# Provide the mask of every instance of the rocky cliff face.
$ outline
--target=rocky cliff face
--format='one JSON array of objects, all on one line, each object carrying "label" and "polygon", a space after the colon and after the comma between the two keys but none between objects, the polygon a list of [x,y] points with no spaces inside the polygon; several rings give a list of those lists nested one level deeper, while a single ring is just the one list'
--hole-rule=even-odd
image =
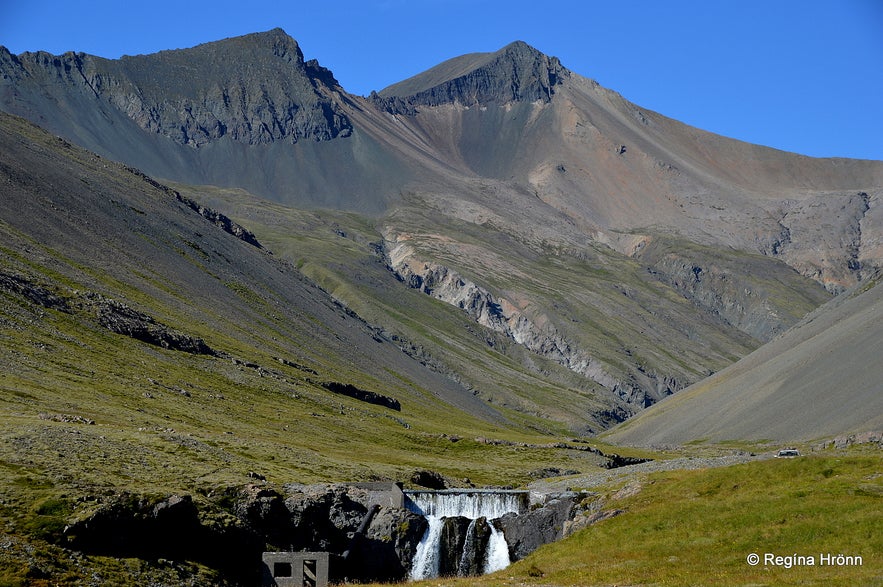
[{"label": "rocky cliff face", "polygon": [[[102,154],[185,184],[240,187],[295,208],[335,209],[363,214],[366,241],[376,241],[381,225],[402,233],[425,234],[444,244],[421,247],[419,255],[387,237],[388,264],[402,282],[457,307],[519,354],[510,379],[496,387],[473,373],[499,370],[463,364],[415,331],[435,327],[414,314],[399,322],[385,310],[388,287],[400,288],[383,269],[367,295],[361,275],[364,250],[334,258],[342,239],[296,257],[332,283],[342,302],[378,316],[378,338],[400,345],[408,354],[481,397],[475,403],[496,401],[538,416],[553,402],[546,393],[608,394],[607,407],[622,417],[719,369],[796,322],[826,298],[811,278],[834,293],[862,278],[883,259],[883,208],[879,204],[883,167],[874,162],[815,160],[710,135],[647,111],[563,67],[559,60],[518,41],[496,52],[460,56],[365,99],[346,94],[328,70],[305,60],[298,44],[280,29],[180,50],[109,60],[76,53],[14,55],[0,49],[0,105]],[[181,202],[240,238],[257,245],[254,235],[204,206],[196,195]],[[264,210],[252,217],[253,208],[238,218],[267,218],[268,234],[278,235],[277,220],[290,210]],[[522,382],[523,375],[550,385],[525,402],[512,400],[511,390],[540,388]],[[495,271],[532,277],[530,288],[509,277],[496,279]],[[224,204],[248,209],[248,194],[239,194]],[[653,247],[660,241],[676,243],[662,250]]]},{"label": "rocky cliff face", "polygon": [[305,62],[298,44],[280,29],[202,45],[187,50],[167,51],[145,56],[125,56],[118,60],[109,60],[73,51],[57,57],[43,52],[12,55],[5,49],[0,49],[0,69],[4,78],[0,88],[5,102],[13,103],[30,89],[64,85],[119,111],[146,131],[164,136],[180,144],[198,148],[223,138],[250,145],[284,141],[292,143],[302,140],[327,140],[351,134],[352,125],[330,96],[339,87],[332,75],[315,61]]},{"label": "rocky cliff face", "polygon": [[[81,553],[106,556],[197,561],[219,571],[224,579],[244,585],[256,583],[263,550],[325,551],[333,555],[332,572],[334,580],[395,582],[407,577],[418,546],[427,529],[427,519],[404,508],[375,506],[370,493],[356,486],[340,484],[288,485],[280,488],[259,482],[241,487],[219,488],[207,496],[173,495],[165,497],[150,497],[123,492],[110,495],[90,496],[91,510],[72,521],[56,514],[50,541]],[[550,501],[523,515],[510,514],[495,521],[480,519],[477,538],[487,543],[492,522],[502,529],[515,561],[539,547],[563,537],[563,527],[574,517],[581,494],[550,495]],[[461,553],[471,520],[453,515],[446,519],[443,553]],[[450,556],[441,561],[442,575],[480,574],[484,561]],[[472,546],[475,553],[483,553],[485,548]],[[360,535],[360,524],[368,521]]]},{"label": "rocky cliff face", "polygon": [[644,382],[612,375],[610,368],[575,345],[562,335],[548,319],[542,325],[528,317],[523,310],[506,298],[494,294],[451,269],[438,263],[420,260],[406,242],[387,242],[387,256],[389,267],[408,286],[461,309],[481,325],[506,336],[533,352],[551,360],[593,381],[609,392],[611,396],[626,404],[633,413],[678,390],[682,386],[675,377],[642,372]]},{"label": "rocky cliff face", "polygon": [[[240,584],[257,584],[259,575],[261,553],[266,550],[289,550],[326,551],[336,555],[333,572],[338,579],[395,581],[403,578],[427,524],[423,518],[404,509],[385,507],[376,514],[361,541],[355,544],[353,536],[371,505],[365,492],[352,487],[330,485],[314,486],[291,485],[281,490],[260,484],[237,488],[222,488],[198,503],[189,495],[175,495],[158,499],[124,493],[98,498],[90,514],[68,524],[51,538],[55,542],[87,554],[151,559],[194,560],[220,571],[225,578]],[[340,555],[348,549],[353,550],[346,561]]]},{"label": "rocky cliff face", "polygon": [[776,212],[781,230],[777,237],[762,246],[762,252],[780,258],[802,274],[821,283],[832,293],[840,293],[875,272],[881,263],[879,255],[881,216],[878,193],[854,192],[845,194],[819,194],[800,201],[786,200]]},{"label": "rocky cliff face", "polygon": [[808,287],[810,279],[819,278],[818,273],[802,277],[780,265],[756,254],[744,253],[721,254],[715,251],[693,247],[683,242],[667,242],[661,239],[648,245],[635,256],[644,263],[649,275],[670,287],[692,303],[703,313],[746,334],[757,341],[766,342],[795,324],[806,312],[831,298],[820,287]]},{"label": "rocky cliff face", "polygon": [[519,102],[550,101],[558,86],[570,73],[556,57],[548,57],[521,41],[510,44],[496,53],[469,55],[453,59],[407,81],[391,86],[372,96],[375,102],[388,111],[395,113],[409,113],[419,106],[436,106],[455,103],[465,106]]}]

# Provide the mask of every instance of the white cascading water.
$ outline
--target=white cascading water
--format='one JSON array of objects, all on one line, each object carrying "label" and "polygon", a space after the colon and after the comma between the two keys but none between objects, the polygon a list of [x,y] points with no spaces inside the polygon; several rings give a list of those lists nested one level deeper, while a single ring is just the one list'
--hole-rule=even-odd
[{"label": "white cascading water", "polygon": [[[413,561],[410,575],[411,579],[424,579],[438,576],[441,557],[441,537],[445,517],[461,516],[471,519],[470,531],[476,519],[483,517],[488,520],[491,530],[491,535],[483,561],[483,573],[489,573],[505,568],[510,562],[508,546],[502,533],[489,522],[508,513],[521,513],[523,506],[524,494],[519,492],[484,492],[447,490],[436,492],[419,492],[409,493],[409,507],[413,512],[426,516],[429,526],[417,548]],[[467,552],[465,547],[461,558],[461,569]],[[467,531],[468,542],[472,533]]]},{"label": "white cascading water", "polygon": [[429,526],[426,532],[417,547],[413,561],[410,574],[410,578],[415,580],[434,577],[437,577],[439,573],[440,555],[440,539],[444,523],[443,518],[434,516],[426,516]]},{"label": "white cascading water", "polygon": [[491,524],[491,534],[484,559],[483,573],[485,574],[494,572],[505,568],[511,563],[510,558],[508,545],[502,532]]},{"label": "white cascading water", "polygon": [[458,566],[458,575],[463,576],[467,575],[469,570],[469,554],[474,548],[475,537],[474,532],[476,520],[472,518],[466,532],[466,537]]}]

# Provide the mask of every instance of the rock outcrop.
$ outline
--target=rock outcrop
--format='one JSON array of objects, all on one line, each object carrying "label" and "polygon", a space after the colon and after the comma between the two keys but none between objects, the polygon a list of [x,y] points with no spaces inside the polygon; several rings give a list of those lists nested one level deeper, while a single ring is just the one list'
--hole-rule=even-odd
[{"label": "rock outcrop", "polygon": [[459,104],[463,106],[471,106],[512,102],[550,101],[558,86],[570,73],[556,57],[546,56],[524,42],[517,41],[494,53],[465,55],[445,62],[420,75],[371,95],[374,102],[390,113],[407,114],[422,106],[438,106],[444,104]]},{"label": "rock outcrop", "polygon": [[397,411],[401,411],[401,406],[399,401],[393,398],[374,392],[361,389],[351,384],[347,384],[336,382],[328,382],[321,385],[333,393],[341,394],[368,403],[385,407]]},{"label": "rock outcrop", "polygon": [[505,335],[529,350],[551,360],[593,381],[608,391],[611,395],[637,411],[674,392],[679,388],[676,378],[666,378],[654,373],[642,373],[649,383],[645,386],[612,375],[605,365],[570,342],[551,323],[541,326],[531,319],[518,307],[504,297],[497,296],[451,269],[439,263],[419,260],[406,242],[386,242],[386,254],[389,267],[399,279],[411,287],[461,309],[481,325]]},{"label": "rock outcrop", "polygon": [[126,167],[128,171],[144,180],[148,184],[174,198],[196,212],[222,230],[257,248],[264,248],[253,233],[247,229],[216,210],[206,207],[191,199],[183,196],[178,192],[152,178],[136,168]]},{"label": "rock outcrop", "polygon": [[[404,509],[384,507],[374,516],[364,536],[355,545],[353,539],[370,506],[367,492],[342,485],[288,486],[282,491],[262,485],[220,490],[198,506],[189,495],[176,495],[158,499],[126,494],[103,498],[91,514],[66,525],[52,540],[74,550],[106,556],[198,561],[222,571],[227,577],[248,583],[254,582],[262,552],[268,549],[326,551],[336,555],[334,572],[338,577],[360,581],[396,581],[405,577],[415,550],[427,527],[424,518]],[[341,556],[349,549],[347,559]]]},{"label": "rock outcrop", "polygon": [[0,291],[3,291],[25,297],[32,302],[48,309],[53,309],[70,313],[71,309],[67,298],[52,291],[46,287],[40,285],[23,275],[11,273],[7,273],[0,271]]},{"label": "rock outcrop", "polygon": [[158,322],[153,318],[122,303],[97,294],[92,294],[87,298],[94,307],[98,322],[102,326],[113,332],[133,338],[149,344],[173,350],[202,355],[216,355],[215,351],[205,343],[202,339],[181,333]]},{"label": "rock outcrop", "polygon": [[230,579],[246,582],[253,581],[263,544],[259,534],[223,516],[205,517],[189,495],[174,495],[158,499],[123,493],[104,498],[91,515],[68,524],[55,540],[68,548],[88,554],[126,558],[159,559],[182,561],[197,561],[219,570]]},{"label": "rock outcrop", "polygon": [[50,86],[61,82],[116,109],[144,130],[161,135],[183,145],[199,148],[226,137],[236,142],[252,145],[284,141],[292,143],[302,140],[327,140],[351,134],[352,125],[326,93],[337,84],[330,72],[314,62],[306,62],[296,41],[279,29],[270,31],[201,45],[187,50],[167,51],[147,56],[124,56],[118,60],[109,60],[81,53],[70,52],[57,56],[42,52],[13,55],[4,49],[0,50],[0,67],[5,77],[21,89],[31,84]]},{"label": "rock outcrop", "polygon": [[785,201],[776,213],[781,231],[778,236],[762,248],[763,252],[781,259],[800,273],[822,284],[832,293],[840,293],[874,273],[880,266],[879,250],[880,210],[878,194],[870,195],[865,191],[843,194],[820,194],[798,201]]},{"label": "rock outcrop", "polygon": [[215,351],[200,338],[185,334],[163,324],[147,314],[136,310],[118,301],[94,292],[69,291],[65,292],[58,289],[42,285],[23,275],[0,272],[0,290],[23,297],[45,308],[68,313],[79,312],[93,316],[97,324],[115,333],[167,349],[202,355],[216,355]]},{"label": "rock outcrop", "polygon": [[654,243],[644,249],[637,257],[645,264],[648,275],[672,288],[690,301],[706,315],[713,317],[761,342],[767,342],[797,323],[806,312],[830,299],[829,295],[808,281],[820,275],[808,275],[806,280],[788,270],[784,272],[767,262],[760,262],[750,254],[736,255],[719,255],[676,244]]},{"label": "rock outcrop", "polygon": [[[263,550],[327,551],[333,554],[334,576],[343,581],[398,581],[407,577],[418,546],[428,527],[425,518],[405,509],[374,506],[370,492],[353,485],[287,485],[281,489],[262,483],[241,487],[221,489],[197,501],[188,495],[149,497],[125,493],[89,498],[97,501],[89,513],[67,523],[48,539],[69,549],[89,554],[118,557],[198,561],[220,571],[228,579],[246,583],[255,581]],[[441,541],[440,575],[466,576],[482,574],[485,562],[483,558],[494,528],[503,532],[513,561],[521,559],[540,546],[564,537],[564,530],[577,514],[584,512],[582,493],[548,495],[546,502],[521,515],[509,514],[494,520],[453,516],[444,519]],[[367,528],[363,525],[372,509]]]},{"label": "rock outcrop", "polygon": [[543,505],[521,515],[507,514],[494,522],[503,533],[509,546],[511,555],[514,560],[522,559],[541,546],[555,541],[564,537],[565,524],[570,521],[578,510],[578,505],[583,496],[577,493],[567,493],[550,497]]}]

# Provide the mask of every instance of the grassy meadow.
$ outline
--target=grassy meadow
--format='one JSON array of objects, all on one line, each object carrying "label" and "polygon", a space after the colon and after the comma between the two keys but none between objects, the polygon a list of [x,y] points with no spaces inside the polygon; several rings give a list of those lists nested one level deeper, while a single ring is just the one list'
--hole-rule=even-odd
[{"label": "grassy meadow", "polygon": [[[878,449],[859,448],[844,452],[823,451],[794,459],[770,459],[722,468],[654,473],[616,486],[593,489],[609,495],[605,509],[622,511],[619,515],[592,525],[561,541],[544,547],[501,572],[481,578],[432,580],[413,585],[502,587],[535,585],[588,587],[617,585],[644,586],[737,585],[745,586],[814,585],[883,586],[883,457]],[[752,566],[747,559],[754,553],[760,562]],[[839,554],[844,556],[849,564],[837,565]],[[807,558],[814,557],[810,567]]]}]

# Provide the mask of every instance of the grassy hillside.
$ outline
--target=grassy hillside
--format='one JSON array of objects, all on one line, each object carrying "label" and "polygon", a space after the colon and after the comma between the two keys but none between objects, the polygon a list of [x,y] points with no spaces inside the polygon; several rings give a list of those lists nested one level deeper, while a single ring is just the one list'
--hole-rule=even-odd
[{"label": "grassy hillside", "polygon": [[576,433],[597,432],[644,406],[639,399],[626,406],[612,387],[570,370],[551,348],[543,355],[507,335],[481,326],[464,311],[406,286],[387,266],[392,239],[400,239],[412,250],[411,265],[440,264],[513,306],[536,326],[535,331],[554,333],[576,352],[595,360],[620,389],[636,388],[648,403],[722,369],[758,346],[763,341],[829,298],[822,288],[769,257],[737,251],[724,251],[663,236],[653,237],[640,255],[628,256],[590,239],[570,236],[549,242],[551,228],[537,225],[534,237],[530,225],[518,225],[498,214],[483,222],[483,212],[464,212],[440,196],[414,196],[411,204],[380,220],[344,212],[299,210],[262,200],[242,191],[175,184],[188,197],[225,211],[256,232],[272,251],[289,260],[361,316],[417,346],[438,369],[455,374],[458,380],[498,407],[514,409],[531,426],[547,427],[541,420],[559,421]]},{"label": "grassy hillside", "polygon": [[[1,347],[4,432],[8,454],[19,454],[20,466],[55,471],[71,455],[62,447],[68,431],[83,440],[82,456],[108,454],[88,463],[96,478],[117,486],[144,483],[172,487],[223,477],[236,481],[252,468],[304,480],[402,477],[411,466],[432,467],[482,483],[518,482],[534,464],[562,458],[524,450],[527,468],[521,477],[511,451],[468,440],[477,437],[544,443],[567,432],[564,426],[476,398],[472,392],[446,374],[427,368],[414,351],[402,352],[403,341],[393,339],[341,306],[333,279],[301,262],[301,270],[313,273],[326,289],[318,287],[290,264],[227,233],[139,175],[69,145],[20,120],[4,117],[4,172],[9,184],[7,213],[0,220],[2,327]],[[212,352],[192,354],[115,331],[104,322],[109,308],[136,314],[144,325],[203,342]],[[348,384],[401,402],[398,410],[331,392],[328,383]],[[126,440],[150,448],[137,469],[125,474]],[[26,430],[46,438],[38,443],[22,440]],[[447,307],[427,303],[426,308],[454,315]],[[508,463],[497,471],[494,454]],[[454,443],[442,434],[465,439]],[[170,451],[180,456],[166,463]]]},{"label": "grassy hillside", "polygon": [[[541,548],[529,557],[491,576],[460,580],[438,580],[416,584],[447,586],[471,585],[491,587],[538,585],[558,586],[656,585],[675,586],[700,585],[883,585],[883,537],[878,530],[883,520],[883,458],[877,448],[844,452],[824,452],[795,459],[772,459],[718,469],[656,473],[615,486],[594,489],[605,499],[604,510],[621,512],[613,518],[598,522],[564,540]],[[758,565],[750,565],[747,558],[754,553],[761,557]],[[808,566],[807,557],[813,557],[814,566]]]},{"label": "grassy hillside", "polygon": [[[555,467],[589,472],[605,459],[573,443],[561,445],[566,429],[550,421],[482,400],[446,374],[427,368],[415,354],[347,309],[290,264],[224,231],[174,194],[133,171],[75,148],[25,122],[3,115],[0,166],[5,187],[0,229],[0,527],[4,548],[0,556],[0,584],[41,584],[47,574],[59,583],[83,584],[92,569],[109,577],[137,577],[133,566],[161,574],[156,565],[138,561],[83,559],[56,546],[66,525],[89,517],[101,504],[129,495],[135,500],[189,494],[202,512],[218,512],[225,491],[264,477],[271,486],[293,482],[389,480],[407,481],[415,470],[434,469],[456,484],[522,485],[540,469]],[[349,387],[397,402],[396,407],[333,392]]]}]

